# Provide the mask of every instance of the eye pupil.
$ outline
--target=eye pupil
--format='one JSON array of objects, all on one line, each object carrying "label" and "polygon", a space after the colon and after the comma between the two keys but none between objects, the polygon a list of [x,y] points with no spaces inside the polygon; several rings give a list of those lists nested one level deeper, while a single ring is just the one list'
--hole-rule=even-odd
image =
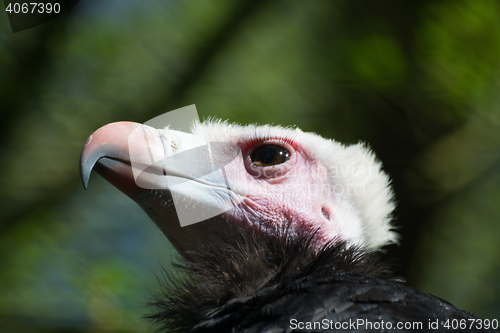
[{"label": "eye pupil", "polygon": [[251,160],[256,166],[263,167],[271,166],[281,164],[287,161],[290,157],[290,153],[285,149],[279,146],[273,145],[267,145],[257,148],[251,155]]}]

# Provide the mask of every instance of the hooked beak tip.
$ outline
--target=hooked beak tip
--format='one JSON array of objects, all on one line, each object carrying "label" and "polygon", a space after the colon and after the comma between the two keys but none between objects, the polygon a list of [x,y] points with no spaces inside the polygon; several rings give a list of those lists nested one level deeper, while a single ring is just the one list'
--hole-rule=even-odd
[{"label": "hooked beak tip", "polygon": [[88,184],[91,173],[96,161],[92,161],[92,159],[88,158],[88,154],[86,154],[85,147],[84,148],[80,156],[79,172],[82,183],[83,186],[85,190],[88,188]]}]

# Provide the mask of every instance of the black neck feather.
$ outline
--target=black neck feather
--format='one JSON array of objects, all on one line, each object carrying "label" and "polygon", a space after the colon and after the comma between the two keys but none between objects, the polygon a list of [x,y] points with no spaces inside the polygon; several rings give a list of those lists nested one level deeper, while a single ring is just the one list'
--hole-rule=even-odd
[{"label": "black neck feather", "polygon": [[246,231],[229,226],[226,231],[216,237],[207,245],[197,249],[193,253],[199,260],[193,262],[180,258],[174,265],[175,269],[172,273],[165,271],[165,275],[161,280],[161,292],[156,295],[152,304],[154,313],[146,317],[152,320],[162,332],[221,332],[228,331],[247,316],[255,309],[259,309],[288,292],[306,285],[327,279],[329,283],[336,278],[343,280],[346,276],[356,276],[366,278],[387,278],[391,275],[386,266],[380,263],[378,254],[348,245],[343,242],[333,242],[319,249],[314,244],[314,234],[298,235],[286,231],[277,233],[270,238],[267,233]]}]

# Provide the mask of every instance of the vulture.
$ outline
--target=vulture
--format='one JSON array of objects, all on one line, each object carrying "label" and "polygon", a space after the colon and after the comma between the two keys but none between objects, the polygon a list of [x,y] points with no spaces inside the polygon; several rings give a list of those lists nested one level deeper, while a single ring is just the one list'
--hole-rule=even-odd
[{"label": "vulture", "polygon": [[437,297],[406,286],[401,279],[393,276],[388,265],[380,260],[380,248],[399,241],[391,223],[394,201],[389,178],[370,149],[364,144],[345,145],[296,128],[251,125],[245,126],[211,119],[194,123],[189,133],[166,128],[159,129],[133,122],[112,123],[100,128],[87,139],[80,158],[80,174],[86,189],[92,169],[137,203],[150,217],[179,253],[172,270],[167,270],[160,280],[161,288],[150,303],[152,311],[146,316],[163,332],[274,332],[402,332],[407,331],[438,332],[468,331],[495,332],[499,321],[478,318]]}]

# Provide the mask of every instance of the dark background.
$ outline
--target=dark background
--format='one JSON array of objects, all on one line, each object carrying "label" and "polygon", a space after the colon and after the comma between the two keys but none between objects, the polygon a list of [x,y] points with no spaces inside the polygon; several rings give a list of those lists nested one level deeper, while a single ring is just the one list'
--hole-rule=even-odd
[{"label": "dark background", "polygon": [[173,250],[155,226],[131,200],[96,175],[91,177],[88,191],[84,191],[79,180],[78,159],[85,140],[93,131],[107,123],[123,120],[142,122],[168,111],[195,103],[201,118],[212,116],[240,123],[293,125],[345,143],[368,142],[382,161],[393,180],[398,206],[394,219],[402,238],[401,245],[388,247],[387,258],[398,258],[397,274],[404,276],[411,286],[430,292],[482,317],[500,320],[500,39],[500,3],[494,0],[276,1],[174,1],[82,0],[70,13],[44,25],[13,34],[5,12],[0,17],[0,332],[141,332],[153,330],[142,318],[150,292],[158,289],[155,275],[170,262]]}]

